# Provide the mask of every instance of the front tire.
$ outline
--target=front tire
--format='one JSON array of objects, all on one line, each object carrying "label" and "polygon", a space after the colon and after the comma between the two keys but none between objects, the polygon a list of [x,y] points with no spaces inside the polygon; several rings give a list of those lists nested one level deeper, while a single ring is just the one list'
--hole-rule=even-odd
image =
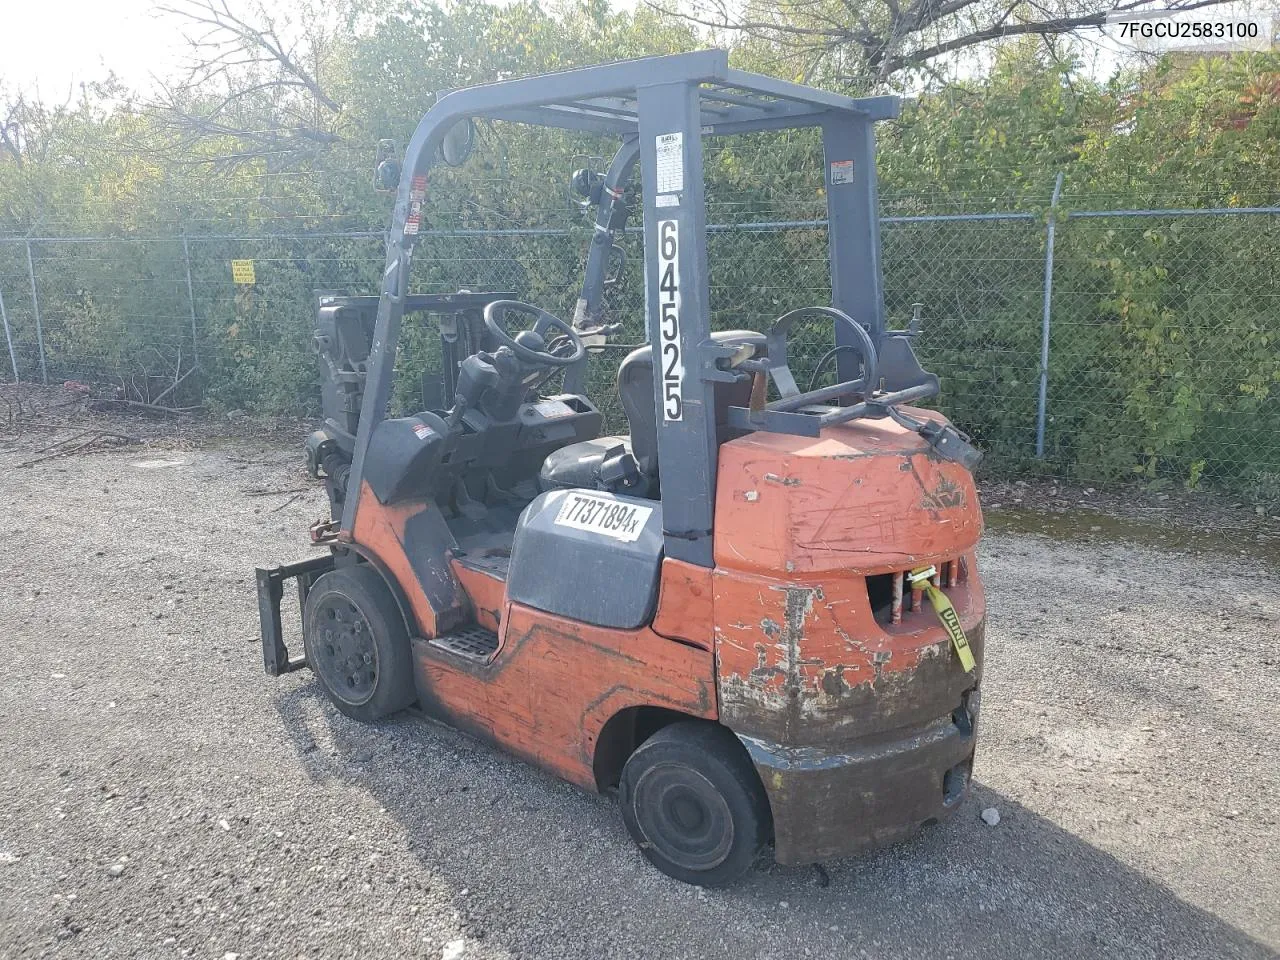
[{"label": "front tire", "polygon": [[366,564],[335,569],[317,578],[308,592],[303,613],[303,637],[306,660],[320,684],[339,711],[354,719],[370,723],[411,705],[416,698],[408,632],[398,605],[382,577]]},{"label": "front tire", "polygon": [[627,830],[647,860],[661,871],[682,882],[708,887],[727,886],[745,874],[770,837],[771,821],[767,796],[742,744],[725,728],[706,721],[683,721],[662,728],[633,752],[623,769],[619,787],[620,806]]}]

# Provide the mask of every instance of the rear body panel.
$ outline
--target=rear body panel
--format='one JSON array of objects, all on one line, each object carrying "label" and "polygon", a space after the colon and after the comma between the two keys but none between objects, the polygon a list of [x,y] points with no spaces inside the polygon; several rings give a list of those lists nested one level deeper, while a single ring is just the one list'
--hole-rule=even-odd
[{"label": "rear body panel", "polygon": [[[918,435],[887,419],[825,429],[817,440],[757,432],[722,446],[717,496],[714,619],[721,720],[746,742],[772,800],[779,862],[806,862],[892,841],[953,810],[964,791],[947,795],[942,782],[953,769],[950,787],[967,780],[981,671],[985,607],[974,551],[983,523],[972,478],[961,466],[935,457]],[[969,637],[978,666],[972,674],[964,671],[943,628],[923,598],[908,596],[899,624],[874,604],[870,577],[899,574],[929,563],[955,573],[942,583]]]},{"label": "rear body panel", "polygon": [[864,577],[830,578],[804,583],[789,583],[718,570],[715,580],[716,640],[721,719],[736,732],[797,746],[833,744],[899,730],[928,722],[957,708],[964,693],[980,682],[983,652],[981,587],[975,571],[962,587],[947,591],[957,609],[979,667],[974,675],[964,672],[944,630],[928,608],[904,616],[908,629],[890,632],[872,617]]}]

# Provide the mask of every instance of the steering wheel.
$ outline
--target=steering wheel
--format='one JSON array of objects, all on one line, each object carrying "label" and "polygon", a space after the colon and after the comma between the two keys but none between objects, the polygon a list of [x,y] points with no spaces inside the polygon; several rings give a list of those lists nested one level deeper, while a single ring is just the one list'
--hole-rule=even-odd
[{"label": "steering wheel", "polygon": [[[792,411],[810,404],[820,403],[851,394],[871,395],[879,381],[877,351],[868,331],[843,311],[831,307],[812,306],[791,311],[778,319],[767,334],[768,367],[780,394],[780,398],[766,405],[769,410]],[[806,316],[830,317],[847,325],[854,333],[855,343],[840,346],[836,349],[852,349],[859,355],[863,372],[861,378],[801,393],[787,364],[787,337],[795,321]]]},{"label": "steering wheel", "polygon": [[[502,344],[511,349],[516,356],[530,364],[560,367],[569,366],[580,360],[585,354],[585,346],[580,336],[569,324],[534,305],[512,300],[498,300],[486,304],[483,313],[486,328]],[[514,338],[497,322],[499,314],[505,315],[508,311],[536,316],[537,320],[531,331],[523,331]],[[560,356],[545,350],[545,338],[547,331],[553,328],[567,336],[575,348],[569,356]],[[520,341],[527,336],[527,342]]]}]

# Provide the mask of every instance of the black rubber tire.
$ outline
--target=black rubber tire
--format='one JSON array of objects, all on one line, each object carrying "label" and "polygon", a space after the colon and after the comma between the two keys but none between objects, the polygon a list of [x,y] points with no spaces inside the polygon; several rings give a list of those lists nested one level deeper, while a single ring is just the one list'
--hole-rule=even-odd
[{"label": "black rubber tire", "polygon": [[[320,685],[340,712],[356,720],[372,722],[412,705],[416,700],[410,642],[403,616],[390,590],[377,571],[365,564],[331,570],[315,580],[308,592],[303,613],[303,636],[306,659]],[[320,644],[325,643],[326,617],[335,607],[355,609],[367,625],[368,645],[372,658],[368,672],[369,690],[361,689],[354,695],[342,685],[334,672],[344,668],[332,665],[333,657],[326,658]]]},{"label": "black rubber tire", "polygon": [[638,747],[625,762],[619,785],[619,802],[627,830],[647,860],[667,875],[689,884],[710,887],[728,886],[746,873],[771,837],[771,817],[766,793],[743,745],[728,729],[708,721],[682,721],[663,727]]}]

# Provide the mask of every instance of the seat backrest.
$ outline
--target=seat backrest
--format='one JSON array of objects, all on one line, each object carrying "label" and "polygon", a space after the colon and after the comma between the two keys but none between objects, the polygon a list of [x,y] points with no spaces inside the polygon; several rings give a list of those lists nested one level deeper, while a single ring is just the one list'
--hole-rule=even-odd
[{"label": "seat backrest", "polygon": [[[629,353],[620,365],[618,373],[618,392],[630,430],[632,452],[642,472],[649,477],[658,476],[657,414],[653,372],[653,347],[645,345]],[[739,382],[715,382],[714,389],[717,443],[722,442],[728,406],[748,406],[751,388],[750,379]],[[733,330],[713,333],[711,339],[718,343],[749,343],[762,347],[768,339],[755,331]]]}]

